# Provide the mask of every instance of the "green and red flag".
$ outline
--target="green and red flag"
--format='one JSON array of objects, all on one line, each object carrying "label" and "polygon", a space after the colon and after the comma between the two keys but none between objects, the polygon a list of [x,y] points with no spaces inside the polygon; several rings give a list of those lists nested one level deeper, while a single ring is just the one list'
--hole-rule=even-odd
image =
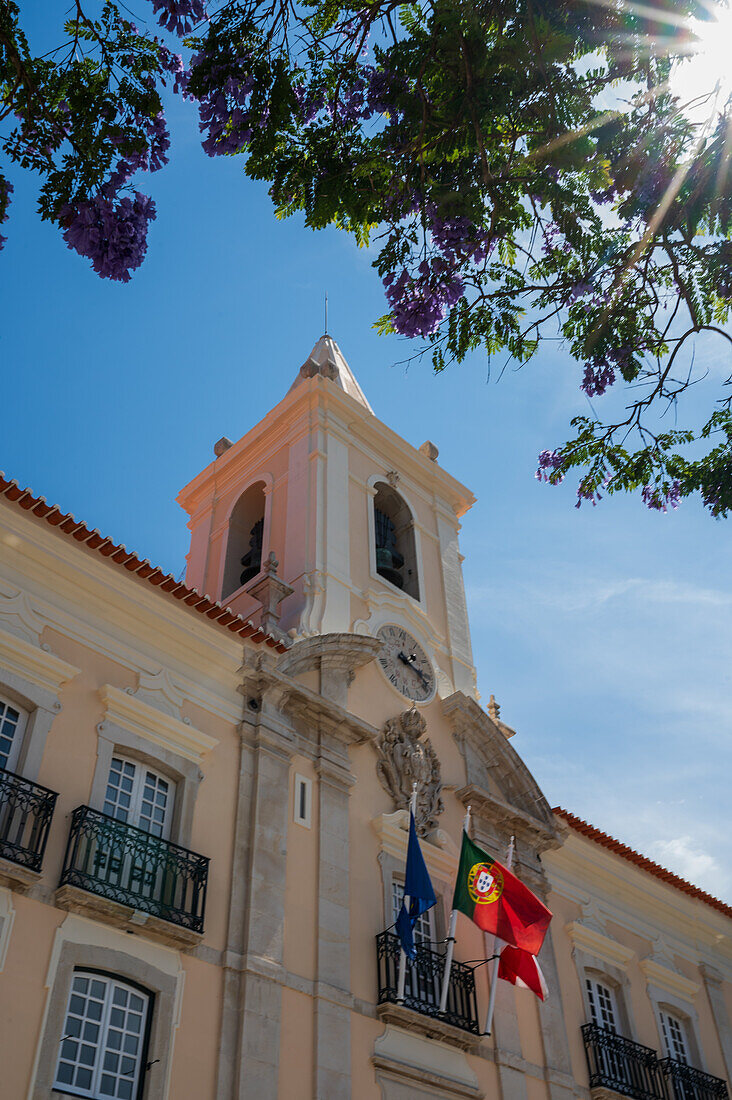
[{"label": "green and red flag", "polygon": [[458,873],[453,900],[453,908],[463,913],[486,932],[493,933],[500,939],[533,955],[537,955],[541,947],[552,916],[544,904],[513,874],[470,840],[464,831]]}]

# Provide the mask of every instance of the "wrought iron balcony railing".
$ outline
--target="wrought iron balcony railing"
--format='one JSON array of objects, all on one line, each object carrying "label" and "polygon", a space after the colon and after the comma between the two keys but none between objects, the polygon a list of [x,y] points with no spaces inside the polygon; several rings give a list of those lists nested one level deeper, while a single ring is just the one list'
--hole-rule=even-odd
[{"label": "wrought iron balcony railing", "polygon": [[726,1082],[680,1061],[668,1057],[660,1060],[659,1065],[667,1084],[669,1100],[727,1100],[728,1094]]},{"label": "wrought iron balcony railing", "polygon": [[0,769],[0,856],[35,872],[40,871],[57,796],[55,792],[4,769]]},{"label": "wrought iron balcony railing", "polygon": [[638,1100],[665,1100],[664,1082],[660,1069],[656,1051],[624,1037],[609,1029],[605,1029],[591,1023],[583,1025],[582,1030],[590,1078],[590,1088],[603,1087]]},{"label": "wrought iron balcony railing", "polygon": [[[418,944],[416,960],[407,962],[403,1005],[422,1014],[445,1022],[474,1034],[479,1034],[474,974],[470,966],[452,961],[446,1011],[441,1015],[439,1008],[444,968],[444,955],[423,944]],[[398,1003],[398,977],[400,953],[400,941],[396,935],[385,931],[376,936],[378,969],[379,1004]]]},{"label": "wrought iron balcony railing", "polygon": [[74,809],[60,885],[71,885],[112,901],[152,915],[199,934],[203,929],[209,859],[86,806]]}]

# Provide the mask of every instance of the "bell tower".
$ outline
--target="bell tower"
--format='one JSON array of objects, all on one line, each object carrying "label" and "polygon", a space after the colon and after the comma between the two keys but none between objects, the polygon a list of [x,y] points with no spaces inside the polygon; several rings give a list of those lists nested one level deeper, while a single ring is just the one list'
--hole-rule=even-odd
[{"label": "bell tower", "polygon": [[185,582],[244,616],[261,621],[261,580],[274,574],[273,554],[283,597],[278,628],[297,637],[330,633],[361,633],[374,636],[389,623],[406,629],[435,667],[437,692],[444,696],[458,690],[477,695],[458,541],[459,519],[475,502],[470,491],[441,468],[434,443],[413,447],[376,417],[334,338],[324,334],[316,344],[284,398],[235,444],[224,438],[215,445],[215,459],[181,491],[177,500],[190,516],[191,539]]}]

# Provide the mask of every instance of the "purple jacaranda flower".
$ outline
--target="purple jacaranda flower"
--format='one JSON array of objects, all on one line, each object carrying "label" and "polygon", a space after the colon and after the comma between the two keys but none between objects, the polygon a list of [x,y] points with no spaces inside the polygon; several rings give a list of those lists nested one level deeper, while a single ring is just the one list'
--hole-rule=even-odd
[{"label": "purple jacaranda flower", "polygon": [[594,290],[593,286],[589,283],[584,281],[580,281],[571,287],[570,293],[568,299],[568,304],[571,304],[581,298],[583,298],[588,295],[592,295]]},{"label": "purple jacaranda flower", "polygon": [[584,501],[591,501],[593,508],[602,499],[601,495],[591,483],[584,480],[580,482],[577,491],[577,501],[575,507],[579,509]]},{"label": "purple jacaranda flower", "polygon": [[481,263],[487,258],[493,246],[493,242],[488,232],[474,224],[467,216],[457,216],[450,218],[440,218],[433,214],[430,218],[429,226],[434,243],[445,256],[454,261],[471,260],[476,263]]},{"label": "purple jacaranda flower", "polygon": [[[218,79],[220,66],[211,71],[209,89],[199,95],[199,129],[206,136],[202,143],[203,150],[211,157],[238,153],[247,147],[254,133],[254,127],[258,120],[267,116],[262,113],[256,117],[248,110],[250,97],[256,83],[251,73],[247,71],[249,59],[244,57],[236,59],[237,71],[230,71],[223,82]],[[199,54],[193,60],[194,66],[205,62],[205,55]]]},{"label": "purple jacaranda flower", "polygon": [[677,509],[680,503],[681,489],[679,480],[674,480],[666,490],[662,485],[651,486],[647,485],[643,487],[641,495],[643,501],[649,509],[667,512],[669,507]]},{"label": "purple jacaranda flower", "polygon": [[152,0],[153,9],[157,15],[159,24],[169,31],[178,35],[188,34],[196,24],[206,19],[206,12],[204,0]]},{"label": "purple jacaranda flower", "polygon": [[[0,175],[0,224],[4,223],[8,218],[8,208],[10,201],[10,197],[14,189],[12,184]],[[0,233],[0,251],[4,247],[5,241],[8,239]]]},{"label": "purple jacaranda flower", "polygon": [[[541,481],[550,482],[553,473],[561,467],[563,459],[560,451],[546,449],[541,451],[538,457],[538,467],[535,475],[536,479]],[[558,484],[563,481],[564,475],[554,478],[554,483]]]},{"label": "purple jacaranda flower", "polygon": [[447,263],[439,257],[421,262],[416,275],[410,274],[405,267],[397,278],[392,274],[385,276],[384,283],[394,326],[398,333],[407,336],[431,336],[437,329],[451,307],[455,305],[462,295],[464,287],[462,279],[452,271]]},{"label": "purple jacaranda flower", "polygon": [[615,380],[615,369],[606,362],[594,360],[585,364],[585,369],[581,388],[589,397],[602,396],[606,390]]},{"label": "purple jacaranda flower", "polygon": [[90,200],[81,202],[62,211],[62,222],[67,226],[63,235],[69,247],[91,260],[94,271],[102,277],[124,282],[129,281],[131,271],[139,267],[146,253],[148,223],[155,218],[155,205],[151,198],[137,192],[133,198],[127,197],[117,200],[101,194]]}]

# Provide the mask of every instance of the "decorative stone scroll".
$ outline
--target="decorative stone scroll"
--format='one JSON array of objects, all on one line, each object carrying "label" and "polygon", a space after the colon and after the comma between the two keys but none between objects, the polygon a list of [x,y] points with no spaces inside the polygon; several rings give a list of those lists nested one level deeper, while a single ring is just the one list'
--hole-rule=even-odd
[{"label": "decorative stone scroll", "polygon": [[408,809],[412,793],[412,786],[416,781],[418,794],[417,803],[416,824],[418,835],[425,835],[437,827],[437,818],[443,812],[441,772],[439,761],[429,739],[423,736],[426,729],[426,721],[415,707],[386,722],[375,745],[379,757],[376,768],[381,784],[394,801],[395,810]]}]

